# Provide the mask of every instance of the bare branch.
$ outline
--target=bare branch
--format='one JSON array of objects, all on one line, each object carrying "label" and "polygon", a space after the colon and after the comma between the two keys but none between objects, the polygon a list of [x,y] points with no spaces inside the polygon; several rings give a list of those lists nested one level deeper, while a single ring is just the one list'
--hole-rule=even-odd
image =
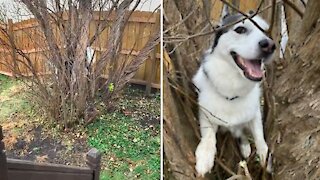
[{"label": "bare branch", "polygon": [[288,0],[283,0],[283,2],[293,9],[300,17],[301,18],[303,18],[303,12],[292,2]]}]

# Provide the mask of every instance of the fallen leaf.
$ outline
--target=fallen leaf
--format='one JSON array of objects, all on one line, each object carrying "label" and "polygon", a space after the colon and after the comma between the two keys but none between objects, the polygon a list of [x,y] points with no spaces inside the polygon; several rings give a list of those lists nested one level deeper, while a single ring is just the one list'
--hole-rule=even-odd
[{"label": "fallen leaf", "polygon": [[45,155],[41,156],[36,156],[36,161],[40,163],[43,163],[47,161],[48,157],[48,155]]},{"label": "fallen leaf", "polygon": [[123,111],[124,115],[128,116],[132,114],[132,112],[127,110],[125,110]]},{"label": "fallen leaf", "polygon": [[6,146],[7,150],[11,150],[13,147],[13,145],[17,143],[17,137],[15,136],[10,135],[9,137],[5,137],[3,140],[3,141]]}]

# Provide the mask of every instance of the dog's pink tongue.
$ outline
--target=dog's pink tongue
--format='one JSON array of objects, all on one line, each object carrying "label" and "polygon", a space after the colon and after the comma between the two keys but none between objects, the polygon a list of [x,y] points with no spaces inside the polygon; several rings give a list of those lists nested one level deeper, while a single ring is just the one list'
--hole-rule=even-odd
[{"label": "dog's pink tongue", "polygon": [[261,69],[261,61],[259,60],[249,60],[245,61],[245,64],[247,72],[252,76],[257,78],[261,78],[263,75],[263,71]]}]

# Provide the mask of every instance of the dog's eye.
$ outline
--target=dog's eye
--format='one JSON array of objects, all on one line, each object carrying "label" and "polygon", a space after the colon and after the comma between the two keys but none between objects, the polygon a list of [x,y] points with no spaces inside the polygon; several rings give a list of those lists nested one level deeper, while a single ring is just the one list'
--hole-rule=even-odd
[{"label": "dog's eye", "polygon": [[245,27],[241,26],[237,27],[234,31],[238,33],[239,34],[243,34],[247,32],[247,29]]}]

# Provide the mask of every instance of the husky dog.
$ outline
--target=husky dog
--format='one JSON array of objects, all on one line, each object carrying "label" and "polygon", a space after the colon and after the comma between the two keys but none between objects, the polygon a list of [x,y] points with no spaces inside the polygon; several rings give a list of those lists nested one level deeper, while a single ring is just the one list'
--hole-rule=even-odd
[{"label": "husky dog", "polygon": [[[266,161],[268,150],[264,137],[260,107],[260,89],[259,84],[263,77],[263,65],[272,60],[275,48],[275,43],[248,19],[238,21],[245,18],[242,14],[231,15],[226,14],[221,21],[221,26],[234,23],[239,22],[216,33],[212,48],[207,51],[200,67],[193,79],[194,84],[198,88],[199,92],[198,102],[200,106],[199,115],[201,138],[195,153],[196,157],[196,169],[199,175],[203,176],[213,168],[216,151],[216,134],[219,126],[223,127],[231,132],[233,136],[240,139],[240,147],[241,153],[246,159],[251,153],[251,149],[250,144],[247,138],[243,133],[243,129],[247,128],[252,133],[261,164],[264,165]],[[269,26],[260,16],[255,16],[251,19],[260,26],[263,30],[267,30]]]}]

